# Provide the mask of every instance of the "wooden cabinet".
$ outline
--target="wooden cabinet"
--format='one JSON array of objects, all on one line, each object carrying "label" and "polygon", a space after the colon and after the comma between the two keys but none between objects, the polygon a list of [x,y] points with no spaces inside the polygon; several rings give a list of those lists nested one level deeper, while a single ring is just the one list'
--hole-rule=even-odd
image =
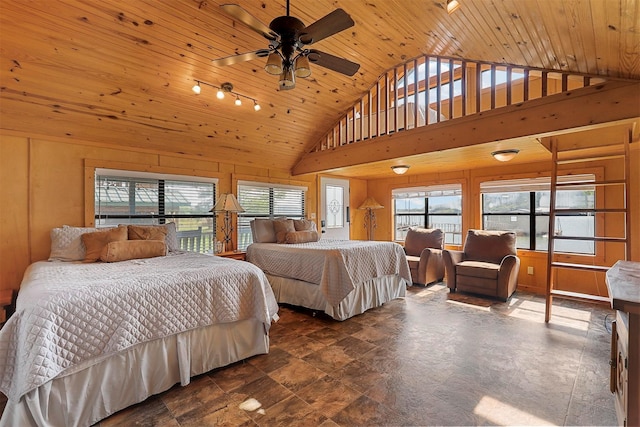
[{"label": "wooden cabinet", "polygon": [[239,252],[232,251],[228,251],[230,252],[223,252],[216,255],[218,256],[244,261],[246,260],[246,252],[237,251]]},{"label": "wooden cabinet", "polygon": [[606,274],[606,281],[611,299],[611,305],[616,311],[616,320],[612,328],[611,365],[610,389],[615,395],[615,403],[619,424],[623,426],[640,426],[640,262],[618,261]]}]

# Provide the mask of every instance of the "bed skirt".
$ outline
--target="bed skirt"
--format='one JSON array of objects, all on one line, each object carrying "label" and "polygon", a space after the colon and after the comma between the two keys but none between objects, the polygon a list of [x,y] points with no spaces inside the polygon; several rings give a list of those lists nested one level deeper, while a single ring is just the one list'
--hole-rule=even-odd
[{"label": "bed skirt", "polygon": [[359,285],[352,291],[337,305],[333,306],[328,303],[321,292],[319,285],[303,281],[266,274],[278,302],[299,306],[324,312],[336,320],[342,321],[397,298],[403,298],[406,294],[406,281],[397,275],[388,275],[367,281]]},{"label": "bed skirt", "polygon": [[150,396],[167,390],[177,383],[188,385],[191,377],[247,358],[254,355],[267,353],[269,348],[268,334],[263,323],[254,318],[232,323],[214,325],[139,344],[121,353],[107,357],[97,363],[79,367],[72,373],[57,377],[25,395],[17,402],[8,401],[0,422],[0,426],[89,426],[124,408],[143,401]]}]

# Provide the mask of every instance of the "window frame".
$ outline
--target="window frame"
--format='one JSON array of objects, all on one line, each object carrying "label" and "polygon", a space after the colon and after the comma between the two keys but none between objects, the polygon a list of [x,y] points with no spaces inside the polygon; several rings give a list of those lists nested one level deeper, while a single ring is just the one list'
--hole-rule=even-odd
[{"label": "window frame", "polygon": [[[245,211],[237,214],[236,238],[238,250],[243,251],[253,242],[253,237],[250,228],[250,221],[253,219],[272,219],[285,216],[292,219],[305,219],[306,213],[308,186],[258,182],[260,181],[237,180],[236,191],[238,201]],[[269,213],[252,213],[246,209],[250,209],[247,204],[243,205],[243,187],[268,188],[268,205]],[[300,212],[293,214],[289,212],[276,213],[275,193],[279,190],[301,191],[301,201]]]}]

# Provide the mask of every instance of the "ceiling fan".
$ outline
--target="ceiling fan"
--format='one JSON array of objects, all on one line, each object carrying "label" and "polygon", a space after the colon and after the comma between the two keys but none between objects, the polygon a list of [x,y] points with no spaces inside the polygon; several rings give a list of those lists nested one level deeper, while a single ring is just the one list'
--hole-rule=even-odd
[{"label": "ceiling fan", "polygon": [[288,90],[295,88],[295,77],[305,78],[311,75],[310,63],[350,76],[354,75],[360,67],[357,63],[314,49],[309,49],[305,47],[353,26],[354,22],[344,10],[339,8],[308,26],[298,19],[289,15],[289,0],[286,1],[286,16],[275,17],[268,27],[237,4],[224,4],[220,6],[223,11],[269,40],[268,48],[213,60],[213,66],[225,66],[260,58],[267,57],[265,71],[270,74],[280,76],[279,85],[280,90]]}]

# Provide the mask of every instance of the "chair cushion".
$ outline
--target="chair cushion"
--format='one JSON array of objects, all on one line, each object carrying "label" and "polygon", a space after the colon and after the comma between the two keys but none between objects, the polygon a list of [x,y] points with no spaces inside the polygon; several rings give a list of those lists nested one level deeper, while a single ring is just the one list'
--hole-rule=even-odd
[{"label": "chair cushion", "polygon": [[509,231],[497,231],[475,230],[470,229],[468,233],[464,246],[464,258],[470,260],[481,261],[499,264],[506,255],[516,255],[516,236],[515,232]]},{"label": "chair cushion", "polygon": [[456,265],[456,274],[459,275],[467,276],[497,280],[499,269],[499,264],[490,263],[478,261],[464,261]]},{"label": "chair cushion", "polygon": [[439,229],[411,228],[407,232],[405,240],[405,251],[407,255],[420,256],[422,250],[426,248],[443,249],[444,239],[444,233]]}]

